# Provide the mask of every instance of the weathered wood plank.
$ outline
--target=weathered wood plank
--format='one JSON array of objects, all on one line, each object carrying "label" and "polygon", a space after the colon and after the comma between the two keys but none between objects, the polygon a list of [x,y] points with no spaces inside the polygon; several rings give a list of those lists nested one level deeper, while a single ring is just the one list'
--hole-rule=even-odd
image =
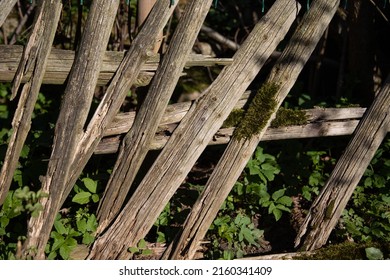
[{"label": "weathered wood plank", "polygon": [[[327,182],[313,203],[297,235],[295,242],[295,246],[300,246],[305,250],[312,250],[317,249],[325,245],[333,229],[336,225],[352,194],[383,140],[390,128],[390,74],[386,80],[382,89],[378,94],[360,122],[350,142],[341,157],[338,161]],[[304,239],[302,243],[300,239]]]},{"label": "weathered wood plank", "polygon": [[157,69],[156,73],[143,102],[137,113],[134,124],[130,130],[125,136],[120,147],[118,156],[97,211],[97,215],[99,220],[99,226],[97,230],[97,234],[103,231],[109,225],[119,212],[137,173],[143,162],[149,150],[150,145],[173,92],[179,79],[200,29],[212,4],[212,0],[193,0],[187,3],[184,14],[175,30],[167,51]]},{"label": "weathered wood plank", "polygon": [[[57,49],[53,48],[49,56],[43,81],[44,84],[63,84],[68,76],[71,68],[73,64],[75,55],[74,51]],[[23,52],[23,47],[15,45],[0,45],[0,82],[8,82],[13,80],[17,68]],[[126,52],[119,52],[107,51],[104,55],[103,62],[98,79],[97,85],[106,85],[111,79],[125,56]],[[186,62],[185,67],[202,66],[228,65],[232,63],[232,58],[214,58],[207,56],[195,54],[191,54]],[[136,81],[135,86],[141,86],[149,83],[159,63],[159,55],[149,57],[145,64],[141,66],[141,72]],[[31,77],[31,71],[28,71],[22,81],[25,82]]]},{"label": "weathered wood plank", "polygon": [[[311,55],[334,15],[339,5],[339,0],[319,0],[313,2],[310,8],[306,13],[283,52],[280,58],[278,59],[264,85],[268,85],[274,91],[263,93],[268,94],[268,98],[254,99],[257,103],[252,102],[248,110],[256,113],[262,110],[270,110],[262,115],[262,125],[259,130],[251,129],[249,133],[239,134],[235,133],[233,137],[209,179],[203,191],[194,205],[181,230],[167,249],[162,258],[167,259],[193,259],[198,248],[199,241],[203,239],[212,222],[217,214],[223,202],[230,192],[265,133],[274,118],[281,104],[295,83],[301,71]],[[237,129],[242,129],[246,121],[245,116]],[[244,129],[255,128],[251,122]],[[248,121],[253,122],[253,118]]]},{"label": "weathered wood plank", "polygon": [[84,131],[84,127],[91,104],[100,69],[119,4],[119,0],[94,0],[91,5],[86,24],[69,78],[65,91],[55,129],[53,147],[46,175],[42,183],[42,191],[48,194],[48,197],[40,200],[43,210],[38,217],[30,219],[28,225],[28,236],[24,246],[26,255],[31,252],[33,259],[45,259],[44,251],[56,216],[62,204],[62,199],[68,195],[67,181],[70,174],[81,136]]},{"label": "weathered wood plank", "polygon": [[31,126],[31,118],[41,85],[45,70],[48,56],[52,45],[60,16],[62,5],[60,0],[41,2],[38,7],[37,13],[34,19],[34,27],[24,50],[16,72],[15,80],[12,87],[12,91],[11,100],[18,94],[21,79],[22,79],[28,68],[35,74],[28,79],[21,90],[17,108],[14,115],[12,123],[12,132],[0,174],[0,206],[6,197],[13,179],[13,176],[18,164],[19,157]]},{"label": "weathered wood plank", "polygon": [[[354,120],[331,120],[320,122],[313,122],[305,125],[281,127],[279,128],[268,128],[261,141],[271,141],[293,139],[298,139],[322,137],[341,136],[352,135],[360,120],[356,119]],[[111,135],[110,137],[103,138],[95,150],[95,154],[103,154],[116,153],[118,149],[121,140],[121,136],[117,135],[115,136]],[[218,130],[208,145],[217,145],[226,144],[230,141],[234,131],[234,128],[223,128]],[[160,130],[162,133],[157,134],[150,146],[150,150],[159,150],[163,148],[169,140],[170,136],[166,135],[163,135],[165,127],[162,125]],[[177,126],[173,124],[168,127],[173,131]],[[307,110],[309,116],[311,110]]]},{"label": "weathered wood plank", "polygon": [[158,216],[184,179],[198,158],[246,89],[253,80],[272,52],[288,31],[297,14],[297,5],[295,0],[278,0],[254,28],[242,46],[235,54],[231,65],[224,68],[218,77],[205,92],[203,96],[194,103],[189,112],[172,135],[170,140],[121,212],[111,226],[94,243],[100,253],[99,257],[105,259],[125,259],[129,257],[128,246],[136,246],[137,242],[147,234]]},{"label": "weathered wood plank", "polygon": [[17,1],[18,0],[4,0],[0,1],[0,27],[1,27],[9,14],[15,5]]}]

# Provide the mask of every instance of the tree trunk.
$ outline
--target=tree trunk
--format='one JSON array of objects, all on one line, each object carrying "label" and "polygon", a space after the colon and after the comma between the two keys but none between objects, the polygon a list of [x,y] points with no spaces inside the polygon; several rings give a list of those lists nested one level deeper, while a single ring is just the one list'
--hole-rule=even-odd
[{"label": "tree trunk", "polygon": [[170,99],[197,36],[205,18],[211,6],[212,0],[192,0],[187,4],[185,13],[176,30],[167,51],[156,73],[146,96],[136,117],[134,124],[123,140],[116,163],[113,170],[98,209],[99,227],[97,233],[101,232],[109,225],[119,212],[136,175],[147,153],[154,138],[156,131]]},{"label": "tree trunk", "polygon": [[[25,257],[31,253],[33,258],[44,259],[44,250],[50,234],[55,217],[61,206],[62,197],[67,195],[66,185],[76,153],[79,142],[83,132],[83,128],[88,114],[96,85],[103,57],[112,28],[116,13],[119,4],[119,0],[97,0],[92,2],[90,13],[88,17],[85,30],[83,34],[80,47],[77,53],[73,67],[71,71],[56,126],[52,153],[42,188],[44,192],[50,195],[40,201],[44,209],[37,218],[31,218],[29,222],[28,238],[25,243],[24,250]],[[36,247],[36,251],[30,249]]]},{"label": "tree trunk", "polygon": [[34,28],[27,44],[23,52],[14,80],[11,99],[15,98],[17,94],[22,80],[27,71],[31,71],[33,74],[22,88],[18,104],[12,123],[12,131],[3,165],[0,174],[0,205],[4,202],[13,179],[13,176],[18,164],[19,157],[31,126],[31,119],[35,104],[37,99],[45,71],[48,58],[51,49],[61,12],[62,5],[60,0],[54,1],[43,1],[39,6],[34,21]]},{"label": "tree trunk", "polygon": [[[304,66],[317,44],[335,13],[339,4],[339,0],[318,0],[312,4],[311,8],[305,15],[292,38],[273,68],[265,84],[274,85],[278,85],[277,90],[271,98],[275,98],[276,105],[268,120],[258,120],[267,122],[261,130],[250,136],[242,138],[236,132],[233,137],[227,148],[208,181],[201,195],[193,207],[190,214],[183,226],[183,230],[179,233],[172,243],[165,252],[163,258],[170,259],[192,259],[198,249],[198,245],[205,235],[225,199],[228,195],[238,178],[276,114],[278,108],[294,84]],[[265,110],[261,104],[259,109],[253,101],[248,110]],[[244,119],[236,130],[241,129],[242,125],[245,121],[245,116]]]},{"label": "tree trunk", "polygon": [[129,257],[128,247],[136,245],[139,240],[145,236],[153,225],[158,216],[190,170],[197,159],[228,115],[242,94],[249,85],[272,52],[285,35],[296,16],[297,12],[296,2],[291,0],[278,0],[256,26],[246,41],[234,56],[233,64],[225,68],[200,99],[196,101],[179,126],[174,132],[169,142],[136,190],[131,198],[117,218],[107,231],[95,241],[88,259],[125,259]]},{"label": "tree trunk", "polygon": [[386,135],[390,126],[390,76],[389,74],[382,89],[375,99],[372,105],[366,112],[355,131],[354,135],[330,176],[330,177],[318,196],[313,203],[305,220],[298,233],[295,243],[297,247],[301,242],[301,237],[305,239],[302,246],[303,250],[312,250],[320,248],[326,243],[328,238],[339,219],[352,194],[382,141]]}]

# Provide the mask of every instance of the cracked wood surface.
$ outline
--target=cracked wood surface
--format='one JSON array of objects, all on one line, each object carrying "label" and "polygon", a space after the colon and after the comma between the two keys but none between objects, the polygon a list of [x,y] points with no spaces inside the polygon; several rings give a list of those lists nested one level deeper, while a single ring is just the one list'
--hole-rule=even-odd
[{"label": "cracked wood surface", "polygon": [[[119,4],[119,0],[94,0],[92,4],[78,51],[76,55],[65,91],[58,119],[56,125],[52,152],[48,166],[47,172],[42,184],[42,191],[48,193],[48,197],[40,200],[43,210],[37,218],[30,218],[28,225],[28,234],[27,239],[24,244],[24,253],[25,257],[30,256],[37,259],[44,259],[44,251],[54,222],[55,216],[58,212],[61,206],[62,198],[67,195],[66,183],[71,171],[72,166],[90,107],[103,57],[108,41]],[[37,250],[30,250],[34,248]]]},{"label": "cracked wood surface", "polygon": [[61,1],[57,0],[53,1],[47,1],[41,2],[37,9],[36,15],[34,19],[34,27],[22,54],[13,82],[11,100],[17,96],[21,82],[27,71],[31,71],[34,75],[28,78],[22,88],[12,123],[12,131],[0,175],[0,205],[4,202],[13,179],[14,173],[17,167],[20,154],[31,126],[31,119],[36,101],[39,93],[45,71],[48,58],[57,27],[61,12],[62,6]]},{"label": "cracked wood surface", "polygon": [[305,220],[298,232],[295,242],[295,246],[301,245],[301,249],[310,250],[317,249],[325,245],[333,229],[337,223],[352,194],[387,133],[390,127],[390,74],[386,80],[381,91],[375,98],[372,104],[367,110],[355,131],[351,140],[337,163],[328,180],[318,196],[313,203]]},{"label": "cracked wood surface", "polygon": [[270,55],[284,37],[297,14],[296,1],[280,0],[275,3],[264,17],[256,25],[244,43],[234,56],[232,65],[224,68],[218,77],[206,91],[202,97],[195,102],[172,136],[168,143],[121,212],[110,227],[96,240],[88,257],[90,259],[125,259],[129,257],[128,247],[136,245],[139,240],[145,236],[152,226],[158,216],[190,170],[197,159],[221,125],[246,89],[253,80]]},{"label": "cracked wood surface", "polygon": [[294,84],[300,73],[310,56],[335,13],[339,4],[338,0],[321,0],[313,2],[309,11],[307,11],[280,57],[272,69],[270,74],[266,81],[267,84],[278,84],[278,89],[275,96],[277,105],[271,116],[262,130],[249,138],[240,139],[233,136],[224,153],[218,163],[200,196],[194,205],[182,228],[167,249],[162,258],[165,259],[193,259],[197,250],[199,249],[199,243],[204,237],[211,224],[218,212],[223,202],[228,195],[269,126],[276,115],[276,112]]},{"label": "cracked wood surface", "polygon": [[[367,108],[317,108],[305,110],[308,119],[308,123],[304,125],[298,125],[274,128],[268,128],[263,136],[262,141],[268,141],[290,139],[351,135],[354,131],[364,113]],[[148,148],[151,150],[158,150],[163,148],[169,140],[171,134],[186,114],[191,106],[191,102],[184,102],[175,104],[169,105],[163,117],[153,141]],[[103,138],[95,150],[94,154],[108,154],[117,152],[122,138],[120,134],[127,133],[133,124],[136,113],[134,111],[129,113],[122,113],[117,115],[110,126],[105,132],[105,138]],[[234,131],[234,127],[220,128],[209,143],[211,145],[228,144]],[[235,109],[242,108],[248,100],[243,98],[236,104]]]},{"label": "cracked wood surface", "polygon": [[[43,80],[43,84],[64,84],[68,76],[74,61],[75,52],[70,50],[65,50],[52,48],[48,58],[45,74]],[[23,47],[15,45],[0,45],[0,82],[10,82],[14,77],[23,52]],[[107,85],[114,75],[127,52],[122,52],[106,51],[104,55],[102,64],[98,78],[97,85]],[[209,66],[221,65],[222,66],[231,64],[232,58],[215,58],[208,56],[197,54],[190,54],[185,64],[185,67],[202,66],[206,67]],[[152,54],[141,67],[141,71],[134,84],[136,86],[144,86],[148,84],[152,78],[160,60],[159,55]],[[30,78],[32,71],[27,71],[21,81],[25,82]]]},{"label": "cracked wood surface", "polygon": [[107,184],[102,198],[99,204],[97,215],[99,222],[99,226],[97,230],[97,235],[101,232],[109,225],[119,212],[136,175],[148,152],[159,124],[185,65],[204,20],[211,6],[212,0],[192,0],[187,3],[185,10],[170,42],[168,49],[163,58],[157,70],[148,92],[135,118],[135,122],[122,141],[117,159],[109,180]]}]

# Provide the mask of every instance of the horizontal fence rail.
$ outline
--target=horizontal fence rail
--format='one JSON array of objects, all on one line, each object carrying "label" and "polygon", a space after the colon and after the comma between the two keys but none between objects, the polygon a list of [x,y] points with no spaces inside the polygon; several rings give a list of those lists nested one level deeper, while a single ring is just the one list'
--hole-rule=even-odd
[{"label": "horizontal fence rail", "polygon": [[[74,51],[58,49],[53,48],[49,56],[45,74],[43,80],[43,84],[62,84],[66,81],[73,63],[75,55]],[[13,80],[20,60],[23,52],[23,46],[18,46],[0,45],[0,82],[9,82]],[[106,85],[114,75],[126,52],[121,52],[107,51],[103,59],[103,63],[98,80],[98,85]],[[208,56],[196,54],[191,54],[185,66],[186,67],[199,66],[211,66],[220,65],[222,66],[232,64],[232,58],[215,58]],[[153,76],[159,62],[159,55],[151,55],[148,60],[142,68],[141,73],[137,79],[136,86],[140,86],[147,85]],[[27,81],[31,77],[31,72],[28,72],[24,77],[23,82]]]}]

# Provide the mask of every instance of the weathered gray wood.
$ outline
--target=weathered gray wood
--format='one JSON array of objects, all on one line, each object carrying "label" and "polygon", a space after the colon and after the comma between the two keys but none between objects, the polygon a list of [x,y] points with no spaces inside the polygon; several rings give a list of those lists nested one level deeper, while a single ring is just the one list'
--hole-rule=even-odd
[{"label": "weathered gray wood", "polygon": [[[80,139],[82,135],[84,126],[90,107],[103,58],[119,4],[119,0],[96,0],[92,2],[86,25],[76,57],[69,78],[65,91],[58,119],[56,124],[53,147],[46,175],[42,183],[42,188],[43,192],[48,193],[48,197],[41,200],[43,210],[37,218],[31,218],[28,225],[28,235],[25,245],[25,250],[26,254],[31,253],[33,258],[40,259],[44,259],[44,251],[54,222],[55,216],[61,207],[62,197],[68,195],[66,185],[75,156]],[[30,248],[36,249],[31,252]]]},{"label": "weathered gray wood", "polygon": [[18,0],[1,0],[0,3],[0,27],[1,27],[9,14],[15,5],[17,1]]},{"label": "weathered gray wood", "polygon": [[360,122],[351,140],[346,149],[337,163],[328,180],[318,196],[313,203],[306,218],[299,231],[294,245],[299,246],[303,237],[304,241],[301,247],[306,250],[312,250],[317,249],[325,245],[331,232],[337,223],[352,194],[382,141],[386,135],[390,127],[390,74],[386,80],[382,89],[376,97]]},{"label": "weathered gray wood", "polygon": [[175,30],[167,51],[164,55],[162,61],[157,70],[148,92],[136,116],[135,121],[131,129],[126,135],[123,140],[119,150],[119,154],[97,211],[99,221],[98,234],[103,231],[109,225],[119,212],[136,175],[146,156],[159,124],[184,67],[204,20],[211,6],[212,0],[192,0],[187,3],[182,19]]},{"label": "weathered gray wood", "polygon": [[182,229],[167,249],[163,256],[166,259],[192,259],[197,251],[199,242],[203,239],[212,222],[217,214],[223,202],[228,195],[266,131],[275,117],[278,109],[280,105],[294,84],[300,72],[312,53],[326,28],[333,17],[339,4],[338,0],[319,0],[313,2],[310,9],[304,16],[285,49],[273,68],[266,82],[268,84],[277,84],[278,86],[275,98],[277,105],[265,125],[260,131],[246,138],[238,137],[234,135],[228,146],[209,179],[203,191],[191,210],[190,214],[184,224]]},{"label": "weathered gray wood", "polygon": [[[156,2],[149,16],[134,41],[112,80],[103,98],[86,129],[79,142],[77,154],[72,165],[72,171],[70,176],[67,181],[67,193],[69,193],[102,137],[104,132],[111,122],[121,107],[129,89],[134,83],[141,70],[141,67],[150,55],[152,49],[155,43],[156,35],[163,29],[176,6],[177,2],[170,6],[170,0],[161,0]],[[61,199],[64,201],[66,196]]]},{"label": "weathered gray wood", "polygon": [[240,97],[257,74],[279,42],[284,37],[297,14],[296,2],[291,0],[278,0],[254,28],[244,43],[234,56],[232,65],[225,67],[217,78],[205,92],[203,96],[194,103],[189,112],[176,129],[165,147],[124,208],[107,231],[96,240],[89,258],[114,259],[125,259],[129,257],[128,247],[136,245],[138,241],[147,234],[158,216],[190,170],[215,133],[229,114]]},{"label": "weathered gray wood", "polygon": [[[302,111],[306,112],[308,122],[317,123],[328,121],[356,119],[360,119],[363,115],[366,109],[367,108],[352,107],[354,108],[319,108],[304,110]],[[191,106],[192,102],[184,102],[168,105],[162,118],[159,124],[162,130],[165,125],[171,125],[180,122],[188,112]],[[104,132],[104,136],[109,136],[127,133],[129,131],[133,124],[136,113],[134,112],[129,112],[125,113],[121,113],[117,114],[111,124]],[[248,91],[243,95],[234,108],[235,109],[243,108],[247,102],[247,98],[251,92]]]},{"label": "weathered gray wood", "polygon": [[13,178],[14,173],[17,167],[20,154],[31,126],[31,119],[34,108],[39,92],[46,66],[47,59],[52,45],[60,16],[62,5],[60,0],[54,1],[43,1],[39,6],[34,21],[34,27],[30,36],[27,44],[23,52],[22,58],[18,67],[12,89],[11,100],[17,95],[21,80],[27,69],[30,69],[34,74],[23,87],[19,99],[17,108],[12,121],[12,132],[7,149],[0,175],[0,206],[6,197]]},{"label": "weathered gray wood", "polygon": [[[329,114],[329,119],[318,122],[314,119],[312,114],[317,114],[319,109],[306,110],[308,117],[309,123],[305,125],[299,125],[274,128],[268,128],[265,133],[261,141],[270,141],[292,139],[299,139],[321,137],[340,136],[351,135],[359,123],[358,119],[362,116],[365,109],[360,107],[361,114],[357,117],[354,113],[358,110],[353,109],[350,115],[344,113],[345,119],[333,118]],[[166,131],[172,132],[177,126],[177,124],[173,123],[184,116],[174,117],[174,122],[164,125],[161,123],[153,142],[150,145],[149,149],[154,150],[159,150],[163,148],[169,140],[170,136],[164,135]],[[103,154],[116,153],[118,149],[121,140],[121,136],[113,136],[118,133],[109,133],[110,137],[103,138],[95,150],[95,154]],[[230,141],[234,131],[234,128],[223,128],[218,130],[208,145],[215,145],[226,144]],[[126,124],[126,125],[119,127],[125,130],[123,133],[127,131],[133,120]],[[337,110],[348,112],[350,109],[330,109],[332,113],[337,112]],[[121,124],[124,120],[120,120]]]},{"label": "weathered gray wood", "polygon": [[[75,55],[74,51],[57,49],[52,48],[49,56],[43,81],[44,84],[63,84],[68,76],[71,68],[73,64]],[[0,45],[0,82],[8,82],[13,80],[20,60],[23,52],[23,47],[16,45]],[[113,77],[124,57],[127,52],[119,52],[107,51],[104,55],[97,84],[100,85],[106,85]],[[159,63],[159,55],[152,54],[141,67],[141,72],[133,85],[140,86],[148,85]],[[215,58],[207,56],[195,54],[190,54],[184,67],[201,66],[230,65],[232,61],[232,58]],[[22,79],[22,83],[26,82],[30,77],[32,72],[27,69],[27,71]]]}]

